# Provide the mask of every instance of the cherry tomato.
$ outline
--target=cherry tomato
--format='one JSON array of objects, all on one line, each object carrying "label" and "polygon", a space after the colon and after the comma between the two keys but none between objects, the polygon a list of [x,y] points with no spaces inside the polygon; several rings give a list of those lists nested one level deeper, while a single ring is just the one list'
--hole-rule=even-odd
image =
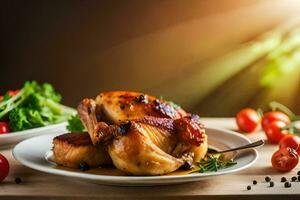
[{"label": "cherry tomato", "polygon": [[8,90],[7,93],[9,96],[14,96],[20,91],[18,90]]},{"label": "cherry tomato", "polygon": [[2,96],[0,96],[0,101],[2,101],[4,97]]},{"label": "cherry tomato", "polygon": [[276,144],[289,132],[286,130],[280,130],[287,124],[281,121],[273,121],[272,123],[268,125],[265,129],[265,133],[267,137],[269,142],[272,143]]},{"label": "cherry tomato", "polygon": [[241,131],[249,133],[254,131],[258,126],[260,121],[260,118],[257,112],[253,109],[249,108],[244,108],[246,109],[243,109],[239,112],[237,113],[236,118],[236,122],[238,126]]},{"label": "cherry tomato", "polygon": [[291,170],[297,166],[299,159],[299,157],[297,153],[294,149],[287,147],[282,147],[274,153],[271,160],[273,168],[274,168],[279,171],[284,172],[290,171]]},{"label": "cherry tomato", "polygon": [[0,182],[2,181],[8,176],[9,172],[9,163],[7,159],[1,154],[0,155]]},{"label": "cherry tomato", "polygon": [[3,134],[11,132],[10,131],[10,129],[8,123],[4,122],[0,122],[0,134]]},{"label": "cherry tomato", "polygon": [[284,136],[279,142],[279,146],[280,148],[283,147],[289,147],[297,151],[297,152],[300,156],[300,137],[296,135],[292,134],[288,134]]},{"label": "cherry tomato", "polygon": [[273,112],[269,112],[265,113],[262,119],[262,126],[265,131],[265,128],[274,121],[281,121],[287,124],[291,123],[290,122],[290,121],[289,117],[285,114],[281,112],[277,111],[271,111]]}]

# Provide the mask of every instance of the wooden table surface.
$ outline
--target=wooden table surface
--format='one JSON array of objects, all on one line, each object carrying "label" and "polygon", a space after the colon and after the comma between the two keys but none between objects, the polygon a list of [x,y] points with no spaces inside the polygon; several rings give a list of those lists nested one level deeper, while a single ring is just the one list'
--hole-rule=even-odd
[{"label": "wooden table surface", "polygon": [[[136,198],[143,199],[157,198],[162,199],[219,199],[264,199],[267,197],[272,197],[272,199],[281,199],[284,197],[290,199],[296,199],[300,192],[300,182],[292,183],[292,188],[285,188],[280,181],[281,176],[290,177],[297,173],[300,168],[299,166],[291,172],[283,174],[278,173],[272,169],[270,161],[272,153],[277,149],[276,145],[265,144],[265,146],[258,149],[259,153],[259,158],[255,164],[249,168],[240,172],[230,175],[221,176],[210,179],[192,183],[166,186],[144,187],[130,187],[108,186],[98,185],[60,176],[47,174],[32,170],[19,164],[12,156],[11,149],[0,150],[0,153],[5,155],[9,160],[11,167],[10,173],[6,180],[0,184],[0,199],[71,199],[76,199],[80,198],[89,199],[132,199]],[[233,130],[236,128],[234,119],[230,118],[205,118],[201,120],[208,126],[221,127]],[[264,180],[266,175],[270,175],[275,182],[275,186],[271,189]],[[259,138],[265,138],[262,132],[246,135],[253,141]],[[252,190],[247,191],[246,186],[252,183],[253,178],[259,182],[256,186],[252,186]],[[22,184],[16,184],[13,182],[15,177],[22,177]]]}]

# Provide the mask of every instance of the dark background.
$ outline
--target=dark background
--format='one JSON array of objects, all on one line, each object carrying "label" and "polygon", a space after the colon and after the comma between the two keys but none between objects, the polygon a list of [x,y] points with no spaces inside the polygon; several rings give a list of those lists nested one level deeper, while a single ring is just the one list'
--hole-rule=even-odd
[{"label": "dark background", "polygon": [[300,85],[298,70],[292,78],[284,79],[274,92],[257,87],[258,75],[253,75],[253,70],[259,74],[262,67],[256,65],[257,59],[250,60],[248,64],[242,67],[232,61],[239,60],[228,58],[234,63],[228,64],[225,57],[232,52],[239,52],[236,56],[240,58],[245,48],[253,54],[252,45],[263,38],[265,34],[294,19],[300,12],[300,5],[298,1],[221,0],[216,1],[194,0],[167,0],[161,1],[155,0],[101,1],[1,1],[1,71],[0,92],[21,87],[25,80],[34,80],[52,83],[63,96],[63,103],[74,107],[84,97],[95,97],[99,92],[108,90],[121,89],[141,91],[171,99],[186,108],[205,116],[231,116],[242,107],[247,106],[259,107],[265,105],[268,100],[280,100],[299,113]]}]

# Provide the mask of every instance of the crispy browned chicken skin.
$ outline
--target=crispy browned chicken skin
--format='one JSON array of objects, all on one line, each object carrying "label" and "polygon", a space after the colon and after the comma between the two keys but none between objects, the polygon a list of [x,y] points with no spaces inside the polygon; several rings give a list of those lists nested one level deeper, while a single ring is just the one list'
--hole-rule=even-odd
[{"label": "crispy browned chicken skin", "polygon": [[113,123],[117,123],[130,120],[142,118],[145,116],[150,116],[162,118],[170,118],[175,119],[180,118],[187,115],[187,114],[184,110],[177,106],[174,106],[173,104],[162,99],[158,99],[152,96],[141,93],[125,91],[111,91],[101,93],[96,97],[95,102],[97,105],[98,110],[97,111],[98,117],[100,117],[99,121],[104,121]]},{"label": "crispy browned chicken skin", "polygon": [[94,145],[105,146],[114,164],[117,168],[130,174],[139,175],[156,175],[165,174],[174,171],[186,162],[192,163],[197,162],[203,158],[207,150],[207,137],[203,126],[199,121],[199,117],[188,114],[180,108],[174,106],[170,103],[160,99],[140,93],[124,91],[114,91],[99,94],[95,100],[89,99],[85,99],[78,105],[78,112],[82,121],[89,133]]}]

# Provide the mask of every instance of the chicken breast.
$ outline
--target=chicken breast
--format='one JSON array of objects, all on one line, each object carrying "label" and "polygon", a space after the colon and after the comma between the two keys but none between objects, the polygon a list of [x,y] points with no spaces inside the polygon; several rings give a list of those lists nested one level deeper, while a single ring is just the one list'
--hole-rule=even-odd
[{"label": "chicken breast", "polygon": [[88,133],[68,133],[55,137],[53,141],[54,146],[53,147],[54,161],[59,165],[74,168],[79,168],[80,163],[85,163],[92,167],[98,167],[102,165],[107,165],[112,163],[110,157],[106,151],[105,151],[103,146],[93,146],[92,142]]},{"label": "chicken breast", "polygon": [[104,121],[110,123],[118,123],[126,121],[131,120],[142,118],[145,116],[150,116],[164,118],[168,118],[177,119],[181,117],[186,116],[186,112],[178,106],[174,106],[174,104],[170,102],[160,99],[141,93],[125,91],[112,91],[108,92],[101,93],[96,97],[95,101],[97,105],[97,113],[98,121]]}]

